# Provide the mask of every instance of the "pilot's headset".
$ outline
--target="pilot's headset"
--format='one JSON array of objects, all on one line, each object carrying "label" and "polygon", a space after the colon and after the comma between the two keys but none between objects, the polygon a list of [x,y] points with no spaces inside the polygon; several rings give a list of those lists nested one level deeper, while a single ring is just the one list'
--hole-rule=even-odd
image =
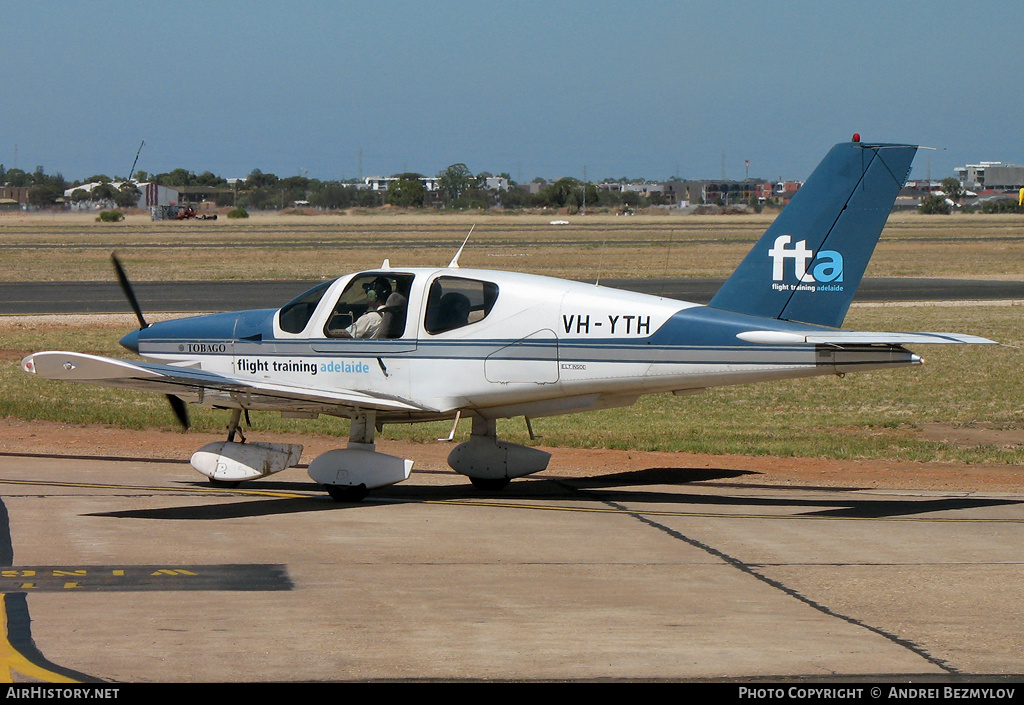
[{"label": "pilot's headset", "polygon": [[383,277],[376,277],[371,284],[364,285],[368,301],[371,303],[381,302],[385,302],[392,292],[389,282]]}]

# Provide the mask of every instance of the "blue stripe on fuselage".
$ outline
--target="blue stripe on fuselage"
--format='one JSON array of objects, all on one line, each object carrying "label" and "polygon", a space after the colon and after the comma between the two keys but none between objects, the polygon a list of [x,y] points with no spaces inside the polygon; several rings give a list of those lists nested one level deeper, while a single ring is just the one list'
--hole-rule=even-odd
[{"label": "blue stripe on fuselage", "polygon": [[[705,362],[731,352],[741,353],[744,362],[751,361],[746,357],[754,350],[771,351],[773,359],[781,353],[807,349],[801,346],[765,345],[747,342],[736,337],[740,333],[757,330],[803,333],[835,329],[720,310],[705,306],[697,306],[678,311],[648,338],[592,338],[570,337],[557,340],[459,339],[420,338],[417,349],[408,349],[408,339],[363,341],[348,339],[273,339],[273,309],[225,313],[163,321],[136,333],[148,353],[175,352],[181,344],[187,347],[205,343],[229,343],[234,347],[219,352],[255,356],[278,357],[343,355],[355,358],[389,356],[424,359],[478,359],[507,357],[500,352],[509,347],[508,359],[552,361],[556,359],[633,362]],[[273,342],[275,347],[261,350],[261,342]],[[364,345],[373,349],[359,349]]]},{"label": "blue stripe on fuselage", "polygon": [[649,338],[644,342],[651,345],[670,346],[711,346],[732,348],[739,347],[764,347],[740,340],[737,335],[744,332],[759,331],[790,332],[804,334],[836,330],[827,327],[743,314],[705,306],[698,306],[679,311],[675,314]]},{"label": "blue stripe on fuselage", "polygon": [[[708,306],[695,306],[681,310],[646,338],[603,338],[565,337],[558,339],[519,340],[488,338],[447,340],[429,337],[419,339],[420,351],[402,351],[403,356],[422,358],[477,356],[484,357],[514,343],[521,357],[523,349],[545,350],[555,348],[565,351],[590,348],[627,351],[641,346],[666,349],[683,348],[749,349],[763,345],[743,341],[736,337],[739,333],[757,330],[804,333],[836,329],[740,314]],[[273,316],[275,309],[269,308],[164,321],[138,332],[139,341],[151,343],[196,342],[235,342],[257,348],[245,350],[247,355],[259,355],[259,341],[272,339],[278,348],[278,355],[315,355],[334,351],[308,349],[310,345],[337,347],[337,354],[358,355],[360,346],[371,341],[325,338],[295,339],[273,339]],[[377,357],[390,346],[408,346],[409,340],[372,340],[375,349],[367,357]],[[443,355],[442,350],[451,350],[451,355]]]}]

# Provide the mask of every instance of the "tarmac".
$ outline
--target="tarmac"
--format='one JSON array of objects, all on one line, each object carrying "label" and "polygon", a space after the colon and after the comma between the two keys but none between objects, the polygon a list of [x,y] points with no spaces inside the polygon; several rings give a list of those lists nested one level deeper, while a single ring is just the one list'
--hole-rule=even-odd
[{"label": "tarmac", "polygon": [[[248,281],[159,282],[145,281],[134,282],[133,287],[145,312],[220,311],[259,308],[277,308],[320,282],[304,280]],[[16,315],[84,313],[122,313],[131,311],[116,280],[74,282],[0,282],[0,315]],[[1024,300],[1024,281],[895,277],[869,277],[864,279],[858,290],[855,302],[961,300]],[[646,278],[642,279],[602,279],[603,286],[698,303],[707,303],[725,280],[714,278]]]},{"label": "tarmac", "polygon": [[183,462],[149,460],[138,458],[7,453],[0,456],[0,583],[7,621],[6,666],[13,682],[136,682],[485,681],[887,680],[909,682],[1018,678],[1024,651],[1024,495],[767,485],[721,473],[657,468],[602,477],[562,477],[555,469],[515,481],[502,493],[484,494],[447,470],[415,471],[408,482],[375,491],[360,504],[335,504],[298,468],[232,490],[215,489]]}]

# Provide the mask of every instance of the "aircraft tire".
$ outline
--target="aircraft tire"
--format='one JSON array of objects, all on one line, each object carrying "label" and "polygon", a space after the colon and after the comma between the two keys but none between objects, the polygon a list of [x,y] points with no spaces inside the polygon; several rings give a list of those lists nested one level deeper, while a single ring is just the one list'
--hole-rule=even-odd
[{"label": "aircraft tire", "polygon": [[510,482],[510,478],[488,478],[470,477],[470,480],[475,488],[488,491],[498,491],[503,489],[508,486]]},{"label": "aircraft tire", "polygon": [[339,502],[354,503],[359,502],[367,496],[368,490],[364,484],[356,486],[324,485],[323,487],[334,501]]}]

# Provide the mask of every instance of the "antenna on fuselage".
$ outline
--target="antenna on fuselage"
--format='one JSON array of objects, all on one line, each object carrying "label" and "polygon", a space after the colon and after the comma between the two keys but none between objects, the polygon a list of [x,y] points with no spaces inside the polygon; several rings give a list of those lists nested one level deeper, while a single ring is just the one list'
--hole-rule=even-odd
[{"label": "antenna on fuselage", "polygon": [[464,248],[468,241],[475,227],[475,223],[471,228],[461,247],[459,249],[451,261],[448,265],[449,268],[459,268],[458,261],[462,253]]}]

